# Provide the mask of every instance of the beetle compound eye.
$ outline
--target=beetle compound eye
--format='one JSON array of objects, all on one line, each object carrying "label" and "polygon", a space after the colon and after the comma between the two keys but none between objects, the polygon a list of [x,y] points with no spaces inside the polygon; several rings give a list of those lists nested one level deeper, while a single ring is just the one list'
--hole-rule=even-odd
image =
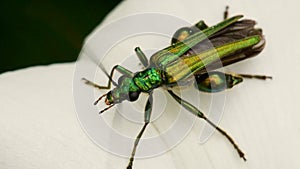
[{"label": "beetle compound eye", "polygon": [[134,92],[129,92],[129,101],[136,101],[138,98],[140,94],[140,92],[136,91]]}]

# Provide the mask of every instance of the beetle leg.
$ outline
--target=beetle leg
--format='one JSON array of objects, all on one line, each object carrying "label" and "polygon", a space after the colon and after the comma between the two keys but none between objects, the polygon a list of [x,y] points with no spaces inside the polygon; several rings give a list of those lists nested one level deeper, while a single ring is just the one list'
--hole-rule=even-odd
[{"label": "beetle leg", "polygon": [[200,20],[199,22],[194,25],[194,27],[195,27],[200,30],[204,30],[204,29],[208,28],[208,27],[203,20]]},{"label": "beetle leg", "polygon": [[146,128],[150,121],[150,118],[152,109],[153,97],[151,92],[150,94],[146,104],[145,109],[144,124],[141,130],[137,136],[135,140],[133,149],[131,155],[130,160],[128,164],[127,169],[132,169],[134,158],[138,144]]},{"label": "beetle leg", "polygon": [[109,78],[108,85],[106,86],[101,86],[86,79],[87,78],[82,78],[83,81],[85,81],[85,84],[95,87],[99,89],[110,89],[111,87],[111,83],[113,83],[113,85],[117,86],[117,84],[114,80],[113,82],[112,76],[113,77],[114,70],[116,70],[120,73],[129,77],[133,77],[134,74],[132,72],[125,68],[119,65],[115,65],[112,69],[110,75],[107,77]]},{"label": "beetle leg", "polygon": [[241,158],[243,158],[246,162],[246,159],[244,153],[242,151],[234,141],[224,130],[220,128],[212,122],[199,110],[194,106],[181,98],[174,93],[170,90],[168,90],[169,94],[182,106],[193,114],[197,116],[198,117],[203,119],[218,131],[224,136],[226,137],[236,150]]},{"label": "beetle leg", "polygon": [[203,20],[201,20],[194,25],[190,27],[183,27],[177,30],[174,34],[171,41],[171,44],[173,44],[179,41],[183,41],[183,40],[197,32],[201,31],[207,28],[208,28],[208,27]]},{"label": "beetle leg", "polygon": [[143,65],[144,67],[148,67],[149,66],[149,62],[146,56],[140,48],[141,47],[137,47],[136,46],[135,51],[139,59]]},{"label": "beetle leg", "polygon": [[227,89],[229,89],[238,84],[242,82],[243,80],[242,76],[241,76],[234,74],[229,74],[217,71],[212,71],[207,73],[201,74],[197,74],[193,77],[195,77],[195,87],[200,91],[204,92],[213,93],[223,91]]},{"label": "beetle leg", "polygon": [[101,90],[102,89],[109,89],[110,88],[110,84],[109,86],[101,86],[91,81],[86,79],[87,78],[82,78],[82,79],[84,82],[86,84],[99,89]]},{"label": "beetle leg", "polygon": [[263,80],[272,79],[272,76],[260,75],[246,74],[238,74],[232,73],[233,75],[238,76],[245,78],[250,78],[251,80],[251,78]]},{"label": "beetle leg", "polygon": [[225,9],[223,16],[223,17],[225,21],[228,17],[229,11],[229,6],[226,6]]}]

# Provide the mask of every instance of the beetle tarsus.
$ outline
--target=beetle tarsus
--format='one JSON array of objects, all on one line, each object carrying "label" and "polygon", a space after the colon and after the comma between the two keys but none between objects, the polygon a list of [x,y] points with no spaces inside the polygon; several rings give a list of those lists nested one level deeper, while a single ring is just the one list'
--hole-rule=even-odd
[{"label": "beetle tarsus", "polygon": [[271,80],[274,78],[272,76],[262,75],[258,75],[244,74],[238,74],[236,75],[240,76],[244,78],[248,78],[253,79],[251,78],[255,79],[264,80],[270,79]]},{"label": "beetle tarsus", "polygon": [[130,161],[126,169],[132,169],[133,158],[130,158]]},{"label": "beetle tarsus", "polygon": [[246,161],[245,154],[243,152],[238,146],[235,142],[232,137],[231,137],[222,129],[216,125],[207,118],[205,116],[201,117],[212,126],[224,136],[228,139],[228,140],[233,146],[236,150],[241,158],[245,161]]},{"label": "beetle tarsus", "polygon": [[229,11],[229,7],[228,4],[225,8],[224,15],[223,16],[225,21],[228,17]]}]

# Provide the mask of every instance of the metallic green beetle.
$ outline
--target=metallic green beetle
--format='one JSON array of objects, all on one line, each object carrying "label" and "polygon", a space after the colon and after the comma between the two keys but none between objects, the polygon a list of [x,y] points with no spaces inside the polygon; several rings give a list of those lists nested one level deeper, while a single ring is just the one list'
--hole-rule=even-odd
[{"label": "metallic green beetle", "polygon": [[[105,96],[105,102],[108,107],[99,112],[102,113],[110,108],[114,105],[120,103],[125,100],[131,101],[136,101],[141,92],[148,93],[149,97],[146,104],[145,109],[144,125],[136,138],[129,163],[126,169],[132,169],[133,162],[137,146],[146,128],[149,123],[152,109],[152,92],[155,88],[162,87],[166,88],[169,94],[180,104],[186,109],[198,117],[205,120],[229,140],[236,150],[241,158],[246,159],[244,154],[230,136],[223,130],[210,121],[203,113],[194,106],[181,98],[171,91],[172,87],[177,86],[184,86],[190,84],[193,78],[196,81],[195,86],[198,90],[211,93],[222,91],[231,88],[235,85],[243,81],[243,78],[249,78],[266,79],[272,77],[261,75],[229,74],[215,71],[215,69],[252,57],[260,53],[264,49],[265,41],[261,29],[254,28],[256,23],[252,20],[240,20],[243,15],[238,15],[225,20],[209,28],[202,20],[193,26],[179,29],[174,35],[170,46],[153,54],[149,61],[138,46],[135,50],[137,55],[141,62],[146,67],[142,71],[134,73],[119,65],[114,66],[109,75],[100,65],[100,68],[105,72],[109,79],[108,86],[100,86],[84,78],[86,84],[91,85],[100,89],[110,89],[112,83],[116,87],[102,96],[94,103],[95,105]],[[118,71],[123,75],[119,78],[117,83],[112,80],[114,70]]]}]

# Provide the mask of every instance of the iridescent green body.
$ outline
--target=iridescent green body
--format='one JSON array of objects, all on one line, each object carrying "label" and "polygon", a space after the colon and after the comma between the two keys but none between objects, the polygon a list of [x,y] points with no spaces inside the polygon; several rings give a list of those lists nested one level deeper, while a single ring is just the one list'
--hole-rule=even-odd
[{"label": "iridescent green body", "polygon": [[[173,83],[177,85],[180,80],[186,79],[193,76],[195,72],[196,72],[202,69],[207,65],[225,56],[227,56],[235,51],[252,46],[256,45],[262,39],[258,36],[253,36],[234,43],[228,44],[215,48],[215,50],[211,50],[192,56],[187,57],[170,62],[164,68],[163,66],[157,67],[151,67],[144,70],[135,74],[128,88],[125,84],[120,88],[127,88],[131,91],[136,91],[149,92],[158,87],[163,85],[168,86],[172,86]],[[200,86],[201,91],[212,92],[221,91],[217,90],[210,89],[210,84]],[[118,94],[123,93],[128,93],[128,90],[123,89],[120,91],[118,91]],[[218,76],[218,80],[221,81],[221,76]],[[229,86],[230,89],[233,85],[227,84]],[[224,82],[221,84],[226,84]],[[234,83],[235,85],[239,83]]]},{"label": "iridescent green body", "polygon": [[[154,89],[161,86],[170,87],[187,84],[187,82],[196,77],[197,84],[200,91],[209,92],[215,92],[222,91],[218,87],[215,89],[211,87],[212,85],[217,86],[228,86],[221,88],[224,90],[238,84],[228,79],[240,79],[237,76],[229,74],[224,74],[223,77],[219,76],[206,81],[217,82],[220,84],[202,83],[197,80],[198,75],[206,74],[205,69],[210,66],[221,67],[223,64],[216,64],[217,62],[225,64],[225,66],[253,56],[259,53],[263,48],[264,44],[264,40],[260,29],[254,29],[255,21],[247,20],[237,21],[243,16],[239,15],[234,17],[227,19],[212,27],[207,27],[203,21],[201,21],[194,26],[203,30],[199,31],[191,28],[186,28],[181,31],[175,33],[171,46],[157,52],[151,56],[149,64],[145,70],[137,72],[130,76],[127,75],[126,83],[119,80],[119,85],[109,93],[107,97],[109,104],[119,103],[123,100],[135,101],[137,97],[130,97],[131,93],[138,97],[140,92],[144,92],[149,93]],[[200,45],[204,45],[206,40],[211,40],[212,43],[199,52],[197,51],[193,53],[193,47]],[[214,39],[225,36],[220,41],[224,43],[214,42]],[[146,60],[141,56],[141,60],[144,64],[148,64]],[[227,36],[231,36],[232,33],[233,35],[229,41]],[[187,55],[185,53],[191,51],[191,54]],[[238,80],[236,81],[240,82],[243,80]],[[125,68],[120,68],[121,71]],[[180,40],[174,40],[175,38]]]},{"label": "iridescent green body", "polygon": [[142,71],[136,73],[131,77],[122,76],[119,80],[118,86],[112,90],[107,94],[107,99],[109,103],[119,103],[123,101],[124,100],[135,101],[138,97],[140,93],[141,92],[145,92],[149,93],[150,92],[154,89],[161,86],[164,82],[162,76],[163,78],[163,73],[160,69],[154,68],[149,68]]},{"label": "iridescent green body", "polygon": [[213,35],[217,32],[236,22],[241,18],[243,17],[242,15],[238,15],[238,16],[233,17],[223,21],[216,25],[211,27],[209,27],[192,35],[187,37],[187,38],[172,45],[158,52],[151,56],[150,61],[150,65],[154,65],[159,67],[167,64],[177,59],[194,46],[208,38]]},{"label": "iridescent green body", "polygon": [[210,64],[217,60],[229,55],[235,52],[235,51],[250,47],[255,45],[260,42],[261,38],[258,36],[254,36],[232,43],[228,44],[215,48],[215,50],[211,50],[192,56],[182,58],[168,64],[165,69],[166,73],[166,76],[167,84],[171,84],[176,83],[182,79],[186,79],[193,75],[198,71],[202,69],[205,69],[205,66]]},{"label": "iridescent green body", "polygon": [[149,92],[155,88],[159,87],[160,86],[164,83],[165,83],[162,77],[163,77],[162,74],[163,73],[162,70],[155,68],[149,68],[145,70],[137,73],[134,75],[133,80],[138,87],[139,87],[141,91],[145,92]]},{"label": "iridescent green body", "polygon": [[[185,27],[180,29],[175,33],[171,42],[172,45],[161,50],[152,55],[149,61],[139,47],[135,49],[136,53],[142,64],[146,67],[144,70],[134,73],[121,66],[117,65],[113,68],[110,75],[100,67],[106,74],[109,79],[108,86],[100,86],[86,80],[86,83],[100,89],[109,89],[112,82],[116,87],[102,96],[94,103],[97,104],[102,97],[106,96],[105,103],[110,106],[99,112],[102,113],[114,105],[120,103],[125,100],[132,101],[137,100],[141,92],[148,93],[149,95],[145,108],[144,125],[140,132],[137,136],[134,145],[127,169],[132,169],[135,154],[137,146],[142,135],[150,121],[153,97],[152,92],[155,88],[164,87],[173,98],[183,107],[198,117],[203,119],[211,125],[229,140],[238,153],[240,157],[246,160],[244,154],[231,137],[227,133],[212,122],[197,108],[171,91],[172,87],[177,86],[184,86],[194,82],[195,88],[200,91],[212,93],[226,90],[242,82],[244,78],[249,78],[266,79],[272,77],[257,75],[232,74],[216,71],[216,69],[232,64],[259,54],[264,48],[265,42],[261,29],[254,28],[256,23],[252,20],[239,20],[243,16],[240,15],[227,19],[213,26],[209,27],[202,21],[191,27]],[[118,70],[122,74],[117,83],[112,80],[114,70]],[[226,12],[228,8],[225,9],[224,17]]]}]

